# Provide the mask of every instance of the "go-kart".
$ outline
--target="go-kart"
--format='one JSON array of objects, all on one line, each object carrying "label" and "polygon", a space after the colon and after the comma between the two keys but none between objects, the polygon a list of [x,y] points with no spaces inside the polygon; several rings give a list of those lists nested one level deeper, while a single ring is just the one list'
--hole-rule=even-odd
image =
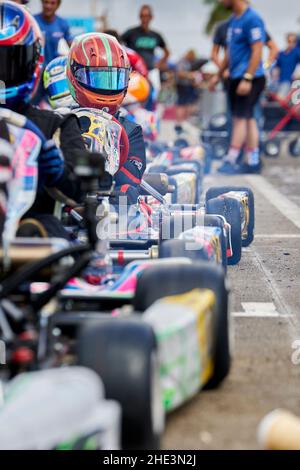
[{"label": "go-kart", "polygon": [[[26,211],[32,200],[36,190],[37,164],[37,156],[40,142],[32,131],[19,128],[25,121],[20,117],[17,126],[9,125],[9,132],[15,147],[1,140],[0,162],[2,174],[0,188],[0,242],[0,269],[3,290],[0,302],[0,335],[2,351],[0,377],[1,402],[0,407],[0,449],[7,450],[93,449],[120,449],[120,434],[121,412],[119,403],[104,398],[104,387],[98,375],[82,367],[74,367],[66,369],[49,369],[32,372],[32,370],[43,369],[46,364],[37,363],[37,328],[37,319],[26,305],[12,300],[5,286],[10,285],[11,293],[21,289],[23,297],[27,287],[22,284],[22,273],[14,271],[27,262],[36,268],[39,260],[57,258],[57,253],[71,253],[65,241],[57,239],[47,240],[13,239],[19,217]],[[40,276],[49,277],[50,262],[47,271],[40,272]],[[30,277],[30,266],[26,272]],[[2,118],[8,113],[1,112]]]},{"label": "go-kart", "polygon": [[[120,449],[120,433],[121,411],[120,406],[117,402],[104,399],[104,387],[98,375],[94,372],[85,368],[76,366],[65,368],[59,368],[22,373],[8,382],[0,382],[3,400],[0,407],[0,450],[116,450]],[[21,354],[21,349],[14,354]]]},{"label": "go-kart", "polygon": [[140,106],[130,107],[125,111],[126,117],[134,121],[142,127],[144,136],[147,146],[147,173],[166,173],[169,177],[171,184],[175,187],[167,202],[172,203],[182,203],[189,204],[199,203],[200,199],[203,175],[209,172],[210,166],[207,156],[202,146],[190,146],[185,138],[178,138],[172,143],[166,143],[158,140],[158,131],[157,114],[146,110]]},{"label": "go-kart", "polygon": [[[111,247],[118,250],[117,258],[123,262],[154,257],[164,257],[164,250],[153,249],[161,240],[188,236],[190,241],[194,237],[198,250],[189,250],[195,253],[185,253],[182,249],[176,253],[194,258],[209,259],[222,263],[225,269],[227,264],[237,264],[241,257],[241,246],[250,244],[253,239],[254,227],[254,198],[250,189],[232,187],[211,189],[207,194],[205,207],[187,202],[195,198],[195,187],[197,194],[196,200],[200,200],[201,182],[202,176],[195,177],[196,173],[189,165],[201,164],[201,159],[191,161],[174,158],[174,151],[157,153],[154,161],[164,161],[164,166],[148,164],[147,171],[141,184],[142,194],[137,208],[132,207],[130,218],[125,210],[126,223],[121,222],[122,230],[114,227],[110,235]],[[90,150],[105,151],[110,165],[116,172],[124,159],[124,149],[128,148],[123,127],[107,114],[93,109],[80,108],[74,111],[79,118],[84,138]],[[173,178],[177,175],[184,184],[184,190],[181,194],[182,204],[171,204],[170,199],[177,183]],[[83,222],[76,211],[67,207],[67,214]],[[111,209],[113,221],[120,222],[119,212]],[[212,201],[216,195],[220,196],[217,201]],[[163,174],[156,171],[162,169],[166,170]],[[72,225],[66,216],[65,223]],[[112,121],[115,128],[111,131]],[[191,177],[194,185],[189,184]],[[111,220],[106,223],[111,226]],[[116,258],[116,253],[111,254]]]},{"label": "go-kart", "polygon": [[[106,397],[120,402],[122,409],[122,447],[127,448],[158,448],[163,425],[162,405],[169,412],[197,393],[201,388],[217,386],[227,375],[230,366],[227,308],[227,292],[222,269],[211,263],[192,262],[186,258],[140,262],[134,292],[129,294],[110,287],[121,278],[108,280],[107,288],[93,294],[82,292],[78,295],[64,296],[64,289],[69,279],[80,275],[93,258],[97,242],[93,201],[87,197],[85,202],[84,217],[88,224],[88,244],[69,246],[46,257],[44,251],[40,260],[25,265],[16,272],[12,268],[14,264],[11,255],[13,235],[20,212],[26,209],[26,192],[23,185],[30,192],[25,170],[14,175],[22,175],[17,186],[23,190],[22,204],[14,204],[20,200],[15,192],[8,202],[16,207],[13,213],[8,209],[8,218],[4,228],[5,254],[9,262],[4,265],[6,270],[1,286],[0,301],[2,310],[1,337],[9,346],[9,368],[6,373],[11,377],[22,371],[74,365],[86,366],[96,371],[103,381]],[[91,189],[103,174],[103,166],[99,169],[101,160],[91,158],[86,154],[80,156],[77,167],[82,169],[85,158],[85,179],[90,180]],[[46,280],[49,286],[41,292],[27,289],[31,282]],[[171,250],[177,239],[165,242]],[[71,259],[71,264],[61,264],[60,260]],[[52,307],[48,302],[55,298],[58,303]],[[19,242],[19,251],[27,247]],[[28,240],[26,244],[34,245],[35,240]],[[12,238],[7,239],[7,227]]]}]

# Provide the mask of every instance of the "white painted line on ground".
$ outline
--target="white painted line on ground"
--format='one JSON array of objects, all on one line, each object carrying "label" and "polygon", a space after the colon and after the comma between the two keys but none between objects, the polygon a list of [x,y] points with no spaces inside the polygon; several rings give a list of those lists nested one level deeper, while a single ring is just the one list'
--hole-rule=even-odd
[{"label": "white painted line on ground", "polygon": [[269,182],[263,176],[259,175],[246,175],[245,178],[253,188],[259,192],[279,211],[298,228],[300,229],[300,209],[295,203],[291,201],[285,196],[281,193]]},{"label": "white painted line on ground", "polygon": [[268,313],[274,313],[274,312],[278,313],[275,304],[272,302],[242,302],[241,304],[243,308],[244,311],[249,313],[252,312],[257,312],[262,311]]},{"label": "white painted line on ground", "polygon": [[261,318],[277,318],[288,317],[291,315],[281,314],[276,310],[276,306],[271,302],[242,302],[242,306],[244,310],[243,312],[233,312],[231,316],[236,317]]},{"label": "white painted line on ground", "polygon": [[288,318],[290,327],[294,331],[297,327],[297,322],[295,319],[295,315],[293,315],[292,310],[289,304],[285,299],[278,286],[271,272],[267,267],[260,255],[255,249],[254,246],[250,246],[251,249],[254,256],[253,259],[257,265],[258,270],[260,270],[263,274],[265,279],[266,285],[279,308],[281,315],[279,316]]},{"label": "white painted line on ground", "polygon": [[300,234],[255,234],[255,239],[300,239]]},{"label": "white painted line on ground", "polygon": [[277,312],[272,313],[270,312],[234,312],[230,315],[235,318],[289,318],[292,316],[285,314],[280,314]]}]

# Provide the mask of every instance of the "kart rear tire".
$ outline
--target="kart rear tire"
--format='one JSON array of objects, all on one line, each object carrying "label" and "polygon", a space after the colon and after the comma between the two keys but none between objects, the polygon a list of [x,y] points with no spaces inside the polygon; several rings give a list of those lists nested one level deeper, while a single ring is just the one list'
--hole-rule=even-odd
[{"label": "kart rear tire", "polygon": [[214,292],[216,299],[216,311],[215,346],[213,358],[214,366],[214,371],[212,376],[204,388],[209,389],[218,387],[228,374],[231,366],[228,310],[228,292],[225,280],[225,273],[221,267],[204,261],[195,261],[191,264],[181,263],[179,260],[176,264],[166,262],[163,264],[158,261],[143,272],[138,280],[135,297],[133,302],[135,310],[142,312],[148,308],[157,300],[167,296],[181,294],[188,292],[196,288],[207,288]]},{"label": "kart rear tire", "polygon": [[160,448],[160,438],[164,425],[161,393],[159,385],[159,370],[157,356],[157,347],[155,335],[151,327],[138,319],[133,318],[129,320],[113,319],[83,329],[79,337],[78,346],[78,360],[80,365],[90,368],[98,373],[104,383],[106,398],[118,401],[122,408],[122,449],[140,449],[155,450]]},{"label": "kart rear tire", "polygon": [[249,205],[249,218],[248,233],[247,238],[242,240],[242,247],[248,247],[252,243],[254,239],[255,225],[255,206],[254,193],[250,188],[241,186],[224,186],[222,187],[213,187],[208,190],[206,194],[206,203],[211,199],[217,197],[222,194],[232,191],[242,191],[248,193]]},{"label": "kart rear tire", "polygon": [[206,204],[206,210],[208,214],[216,214],[224,216],[226,220],[231,226],[231,241],[233,253],[232,256],[227,258],[228,265],[235,265],[239,263],[241,259],[242,247],[242,241],[240,207],[240,203],[235,199],[227,197],[229,198],[221,199],[219,198],[209,199]]},{"label": "kart rear tire", "polygon": [[70,234],[66,231],[61,222],[58,218],[51,214],[40,214],[32,218],[24,219],[20,224],[17,233],[17,237],[32,238],[61,238],[71,242]]},{"label": "kart rear tire", "polygon": [[179,239],[173,239],[169,240],[164,240],[159,246],[159,259],[174,258],[178,258],[185,257],[194,260],[204,260],[209,261],[206,253],[202,250],[186,250],[186,241]]},{"label": "kart rear tire", "polygon": [[27,238],[48,238],[48,233],[46,229],[41,222],[35,219],[31,218],[27,219],[24,219],[24,220],[20,222],[17,232],[16,236],[18,237]]}]

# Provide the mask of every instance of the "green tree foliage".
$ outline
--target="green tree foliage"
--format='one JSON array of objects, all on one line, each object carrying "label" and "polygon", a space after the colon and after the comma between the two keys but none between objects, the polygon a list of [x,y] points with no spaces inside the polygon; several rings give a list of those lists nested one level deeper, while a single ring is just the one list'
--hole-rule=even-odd
[{"label": "green tree foliage", "polygon": [[203,0],[205,4],[207,4],[211,5],[211,11],[205,29],[206,34],[211,34],[215,25],[217,23],[226,19],[230,16],[230,11],[223,6],[219,1],[220,0]]}]

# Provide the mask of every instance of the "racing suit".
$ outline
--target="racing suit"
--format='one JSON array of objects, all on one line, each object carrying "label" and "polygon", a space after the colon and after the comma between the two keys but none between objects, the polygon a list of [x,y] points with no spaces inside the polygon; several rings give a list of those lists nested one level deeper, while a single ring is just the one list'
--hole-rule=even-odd
[{"label": "racing suit", "polygon": [[[42,110],[31,105],[27,105],[18,111],[29,119],[40,129],[47,139],[52,139],[57,131],[60,144],[59,146],[62,151],[65,161],[64,174],[60,179],[56,186],[63,194],[75,200],[80,200],[80,181],[73,171],[72,155],[74,150],[85,150],[85,145],[82,138],[77,118],[73,114],[61,115],[52,111]],[[41,188],[31,209],[29,214],[53,214],[55,202],[42,187]]]},{"label": "racing suit", "polygon": [[118,172],[115,177],[116,185],[116,190],[122,195],[127,196],[129,204],[135,204],[140,193],[139,188],[146,166],[146,162],[145,143],[141,126],[129,120],[119,112],[115,116],[126,131],[129,141],[129,147],[128,158],[123,167]]},{"label": "racing suit", "polygon": [[[59,130],[60,134],[60,147],[63,153],[65,160],[65,169],[64,174],[56,186],[59,190],[67,196],[80,202],[82,194],[80,186],[80,181],[73,171],[73,164],[72,162],[74,149],[79,150],[85,150],[85,145],[81,135],[79,124],[77,118],[74,114],[61,114],[46,110],[42,110],[31,105],[28,105],[23,108],[21,113],[31,120],[37,125],[44,134],[47,140],[53,138],[54,134]],[[129,146],[128,159],[124,166],[120,169],[115,178],[116,184],[116,190],[128,197],[129,203],[136,203],[139,193],[139,187],[146,165],[145,145],[143,137],[142,128],[138,125],[130,121],[118,112],[115,116],[123,126],[128,136],[129,142]],[[53,214],[54,208],[54,201],[43,188],[39,193],[33,206],[30,211],[30,215],[41,214]]]},{"label": "racing suit", "polygon": [[[12,110],[23,115],[30,120],[37,126],[44,135],[47,140],[52,140],[57,133],[57,138],[60,142],[59,146],[62,152],[64,159],[64,165],[62,170],[62,174],[55,185],[55,187],[68,197],[74,200],[80,200],[80,180],[73,171],[73,166],[72,162],[74,150],[85,150],[85,146],[81,134],[78,122],[76,116],[69,114],[63,116],[52,111],[42,110],[29,104],[26,104]],[[40,184],[38,189],[35,201],[29,211],[24,215],[24,219],[29,218],[33,218],[42,223],[49,237],[55,237],[64,238],[70,241],[70,236],[61,223],[53,214],[55,205],[55,201],[47,192],[44,185]]]}]

